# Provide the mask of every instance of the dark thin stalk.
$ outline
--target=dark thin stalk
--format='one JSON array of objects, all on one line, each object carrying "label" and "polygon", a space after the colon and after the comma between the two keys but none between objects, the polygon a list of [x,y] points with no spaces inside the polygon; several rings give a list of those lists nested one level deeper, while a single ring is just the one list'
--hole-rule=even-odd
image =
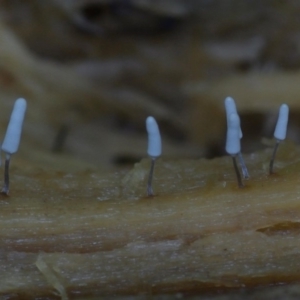
[{"label": "dark thin stalk", "polygon": [[9,191],[9,170],[10,160],[10,156],[8,153],[6,156],[5,162],[4,179],[4,186],[1,191],[2,194],[8,195]]},{"label": "dark thin stalk", "polygon": [[250,177],[249,174],[249,173],[244,160],[241,152],[239,152],[238,155],[240,163],[242,170],[243,176],[246,180],[247,179]]},{"label": "dark thin stalk", "polygon": [[151,161],[151,165],[148,179],[147,190],[147,194],[150,198],[150,196],[154,196],[152,185],[152,182],[154,170],[155,162],[155,158],[152,158]]},{"label": "dark thin stalk", "polygon": [[270,175],[274,173],[273,170],[274,163],[277,151],[277,150],[279,146],[280,141],[278,139],[276,143],[277,144],[275,144],[272,156],[270,162],[269,169],[269,173]]},{"label": "dark thin stalk", "polygon": [[244,187],[242,180],[237,164],[236,160],[236,156],[232,156],[233,162],[234,167],[237,178],[239,188],[240,188]]}]

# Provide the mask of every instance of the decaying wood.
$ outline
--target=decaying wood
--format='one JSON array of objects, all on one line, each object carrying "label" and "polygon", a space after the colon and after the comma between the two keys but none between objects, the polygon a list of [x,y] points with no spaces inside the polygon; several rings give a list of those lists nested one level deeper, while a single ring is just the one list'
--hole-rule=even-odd
[{"label": "decaying wood", "polygon": [[290,144],[281,146],[276,165],[276,174],[269,176],[267,171],[271,148],[245,157],[252,178],[245,182],[245,188],[238,188],[230,159],[226,157],[209,161],[205,160],[194,161],[186,160],[178,161],[158,160],[154,180],[155,198],[146,198],[146,182],[150,161],[145,160],[138,164],[129,172],[109,174],[86,171],[67,173],[40,169],[36,172],[29,167],[15,167],[11,197],[2,197],[0,204],[1,267],[3,276],[0,285],[0,295],[54,296],[57,291],[63,299],[80,295],[124,295],[204,292],[208,290],[241,288],[299,281],[299,236],[300,232],[298,175],[300,149]]}]

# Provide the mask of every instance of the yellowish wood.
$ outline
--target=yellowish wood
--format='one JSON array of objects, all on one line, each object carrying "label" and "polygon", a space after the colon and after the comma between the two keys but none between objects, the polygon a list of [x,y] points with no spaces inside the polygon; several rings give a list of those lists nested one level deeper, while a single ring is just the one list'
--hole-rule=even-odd
[{"label": "yellowish wood", "polygon": [[150,294],[176,292],[197,292],[209,289],[265,285],[299,280],[300,258],[300,189],[299,185],[300,149],[290,144],[282,144],[279,148],[274,175],[268,176],[268,164],[272,149],[244,156],[251,176],[242,189],[238,188],[230,157],[211,160],[158,160],[154,176],[154,190],[156,197],[146,198],[146,184],[150,161],[146,158],[128,173],[97,173],[90,171],[68,173],[32,168],[25,163],[13,166],[11,196],[0,198],[0,265],[2,276],[0,283],[0,295],[53,296],[58,293],[64,299],[78,295],[82,296],[143,293]]}]

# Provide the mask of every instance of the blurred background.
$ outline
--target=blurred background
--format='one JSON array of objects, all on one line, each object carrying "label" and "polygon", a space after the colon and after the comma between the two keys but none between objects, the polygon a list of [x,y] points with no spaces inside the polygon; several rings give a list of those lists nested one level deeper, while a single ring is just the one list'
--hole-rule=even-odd
[{"label": "blurred background", "polygon": [[185,158],[216,157],[224,154],[225,128],[224,98],[229,95],[235,98],[240,115],[243,134],[243,152],[250,152],[263,147],[262,137],[272,137],[280,103],[289,103],[291,111],[288,137],[299,143],[300,113],[300,2],[293,0],[280,1],[275,0],[110,0],[0,0],[0,137],[4,135],[14,100],[18,97],[24,97],[29,102],[20,152],[23,158],[33,163],[64,168],[76,164],[110,170],[130,167],[146,155],[147,137],[144,120],[149,114],[157,118],[162,134],[164,156]]}]

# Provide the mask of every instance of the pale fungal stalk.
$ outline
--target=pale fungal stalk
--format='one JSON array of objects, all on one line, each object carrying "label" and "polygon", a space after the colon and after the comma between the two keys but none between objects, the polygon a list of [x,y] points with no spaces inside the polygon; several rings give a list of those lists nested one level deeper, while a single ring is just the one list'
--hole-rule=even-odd
[{"label": "pale fungal stalk", "polygon": [[162,149],[161,138],[159,129],[156,121],[153,117],[149,116],[146,120],[146,127],[148,135],[148,148],[147,152],[149,156],[151,159],[151,165],[149,173],[148,181],[147,186],[147,195],[150,196],[154,196],[152,185],[152,182],[155,164],[156,159],[161,155]]},{"label": "pale fungal stalk", "polygon": [[1,148],[6,154],[5,166],[4,175],[4,186],[1,192],[7,196],[9,192],[9,168],[11,155],[16,153],[18,150],[20,142],[23,124],[24,119],[27,105],[26,100],[22,98],[18,98],[15,102],[6,133],[2,144]]},{"label": "pale fungal stalk", "polygon": [[228,154],[232,156],[234,168],[236,174],[238,185],[240,188],[244,186],[241,177],[236,161],[236,157],[241,150],[240,141],[240,121],[239,116],[235,113],[231,113],[228,119],[227,129],[226,146],[226,151]]},{"label": "pale fungal stalk", "polygon": [[284,104],[282,104],[279,110],[279,114],[276,126],[274,133],[274,137],[276,141],[270,162],[269,169],[269,174],[273,174],[273,168],[276,155],[280,142],[282,142],[286,137],[289,113],[289,109],[288,105]]},{"label": "pale fungal stalk", "polygon": [[[229,117],[232,113],[234,113],[238,115],[235,102],[233,98],[231,97],[227,97],[224,102],[225,106],[226,113],[227,125],[228,127]],[[237,155],[240,162],[241,167],[243,175],[244,178],[246,179],[250,178],[249,173],[244,160],[241,152],[240,151]],[[239,126],[239,138],[241,139],[243,136],[242,129],[241,131],[241,126]]]}]

